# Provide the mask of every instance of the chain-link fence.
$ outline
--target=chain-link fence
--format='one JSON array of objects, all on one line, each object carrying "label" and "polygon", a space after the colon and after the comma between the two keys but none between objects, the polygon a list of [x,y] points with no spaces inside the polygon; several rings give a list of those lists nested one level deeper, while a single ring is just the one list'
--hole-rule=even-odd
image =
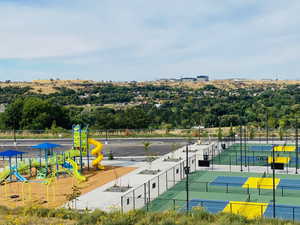
[{"label": "chain-link fence", "polygon": [[[122,211],[127,211],[129,210],[142,208],[149,205],[151,199],[156,198],[171,188],[186,177],[185,170],[186,160],[182,160],[174,166],[165,171],[160,174],[128,192],[121,197],[121,207]],[[188,164],[191,172],[195,172],[197,168],[196,161],[196,154],[188,158]]]}]

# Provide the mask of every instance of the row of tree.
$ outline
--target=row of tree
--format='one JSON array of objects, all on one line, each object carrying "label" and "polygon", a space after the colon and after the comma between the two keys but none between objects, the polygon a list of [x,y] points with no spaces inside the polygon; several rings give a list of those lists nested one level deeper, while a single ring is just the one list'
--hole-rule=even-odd
[{"label": "row of tree", "polygon": [[[74,107],[72,97],[80,99],[76,91],[64,88],[53,94],[47,95],[32,95],[27,93],[25,89],[20,90],[17,94],[12,90],[6,90],[10,95],[12,99],[6,108],[5,112],[0,114],[0,128],[5,129],[29,129],[33,130],[50,128],[53,125],[69,129],[73,123],[88,124],[92,127],[98,129],[116,129],[171,128],[188,128],[201,125],[207,127],[219,127],[243,125],[250,125],[254,127],[266,127],[277,128],[279,127],[283,129],[295,126],[295,119],[300,116],[300,87],[295,85],[282,88],[272,88],[262,89],[256,88],[228,90],[222,90],[210,85],[201,89],[192,91],[187,89],[166,87],[155,88],[149,87],[122,87],[117,88],[117,94],[121,93],[127,98],[135,98],[137,93],[148,95],[148,101],[141,101],[145,104],[123,108],[115,107],[110,108],[100,107],[86,107],[79,104]],[[114,95],[115,86],[108,86],[104,91],[93,87],[89,87],[89,94],[97,94],[96,98],[105,94],[110,96]],[[158,101],[153,93],[161,93],[156,96],[167,95],[168,99],[164,99],[163,104],[157,105]],[[126,94],[122,91],[128,91]],[[85,92],[81,90],[82,94]]]}]

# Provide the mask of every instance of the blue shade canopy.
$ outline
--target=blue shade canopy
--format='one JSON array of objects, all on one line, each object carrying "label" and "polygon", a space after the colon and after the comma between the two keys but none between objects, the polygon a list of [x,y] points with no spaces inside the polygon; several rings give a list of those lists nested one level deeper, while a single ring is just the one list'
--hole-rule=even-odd
[{"label": "blue shade canopy", "polygon": [[46,143],[42,143],[37,145],[32,146],[32,148],[37,149],[43,149],[48,150],[46,149],[51,149],[59,147],[61,147],[61,145],[57,144],[56,144],[45,142]]},{"label": "blue shade canopy", "polygon": [[11,157],[24,154],[25,153],[27,152],[23,152],[14,150],[7,150],[3,152],[0,152],[0,156],[5,157]]}]

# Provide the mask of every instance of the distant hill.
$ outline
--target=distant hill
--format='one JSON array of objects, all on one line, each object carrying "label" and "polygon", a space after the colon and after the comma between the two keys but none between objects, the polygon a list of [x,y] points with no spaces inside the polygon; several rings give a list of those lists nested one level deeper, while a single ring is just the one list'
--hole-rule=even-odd
[{"label": "distant hill", "polygon": [[34,80],[30,82],[0,82],[0,87],[30,87],[33,92],[37,93],[48,94],[57,92],[59,88],[64,87],[72,89],[77,90],[91,86],[95,86],[109,83],[116,86],[130,86],[134,85],[139,86],[151,85],[160,86],[183,87],[195,89],[201,88],[207,85],[212,85],[220,89],[228,90],[231,89],[259,87],[264,88],[272,87],[275,88],[282,88],[288,85],[300,85],[300,81],[292,80],[242,80],[233,79],[229,80],[216,80],[205,82],[198,81],[192,82],[172,82],[158,81],[136,82],[100,82],[89,80]]}]

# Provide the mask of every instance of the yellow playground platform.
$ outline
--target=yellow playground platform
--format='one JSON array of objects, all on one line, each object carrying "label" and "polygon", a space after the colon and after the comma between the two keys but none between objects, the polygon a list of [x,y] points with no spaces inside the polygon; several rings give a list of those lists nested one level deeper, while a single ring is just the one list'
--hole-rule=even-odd
[{"label": "yellow playground platform", "polygon": [[[257,188],[264,189],[272,189],[273,187],[273,179],[271,178],[252,177],[251,177],[249,177],[247,181],[243,184],[243,188],[248,188],[259,189]],[[275,178],[275,189],[281,180],[279,178]]]},{"label": "yellow playground platform", "polygon": [[262,216],[266,210],[268,206],[268,203],[262,203],[250,202],[230,201],[226,206],[223,211],[224,212],[242,215],[249,219],[253,219]]}]

